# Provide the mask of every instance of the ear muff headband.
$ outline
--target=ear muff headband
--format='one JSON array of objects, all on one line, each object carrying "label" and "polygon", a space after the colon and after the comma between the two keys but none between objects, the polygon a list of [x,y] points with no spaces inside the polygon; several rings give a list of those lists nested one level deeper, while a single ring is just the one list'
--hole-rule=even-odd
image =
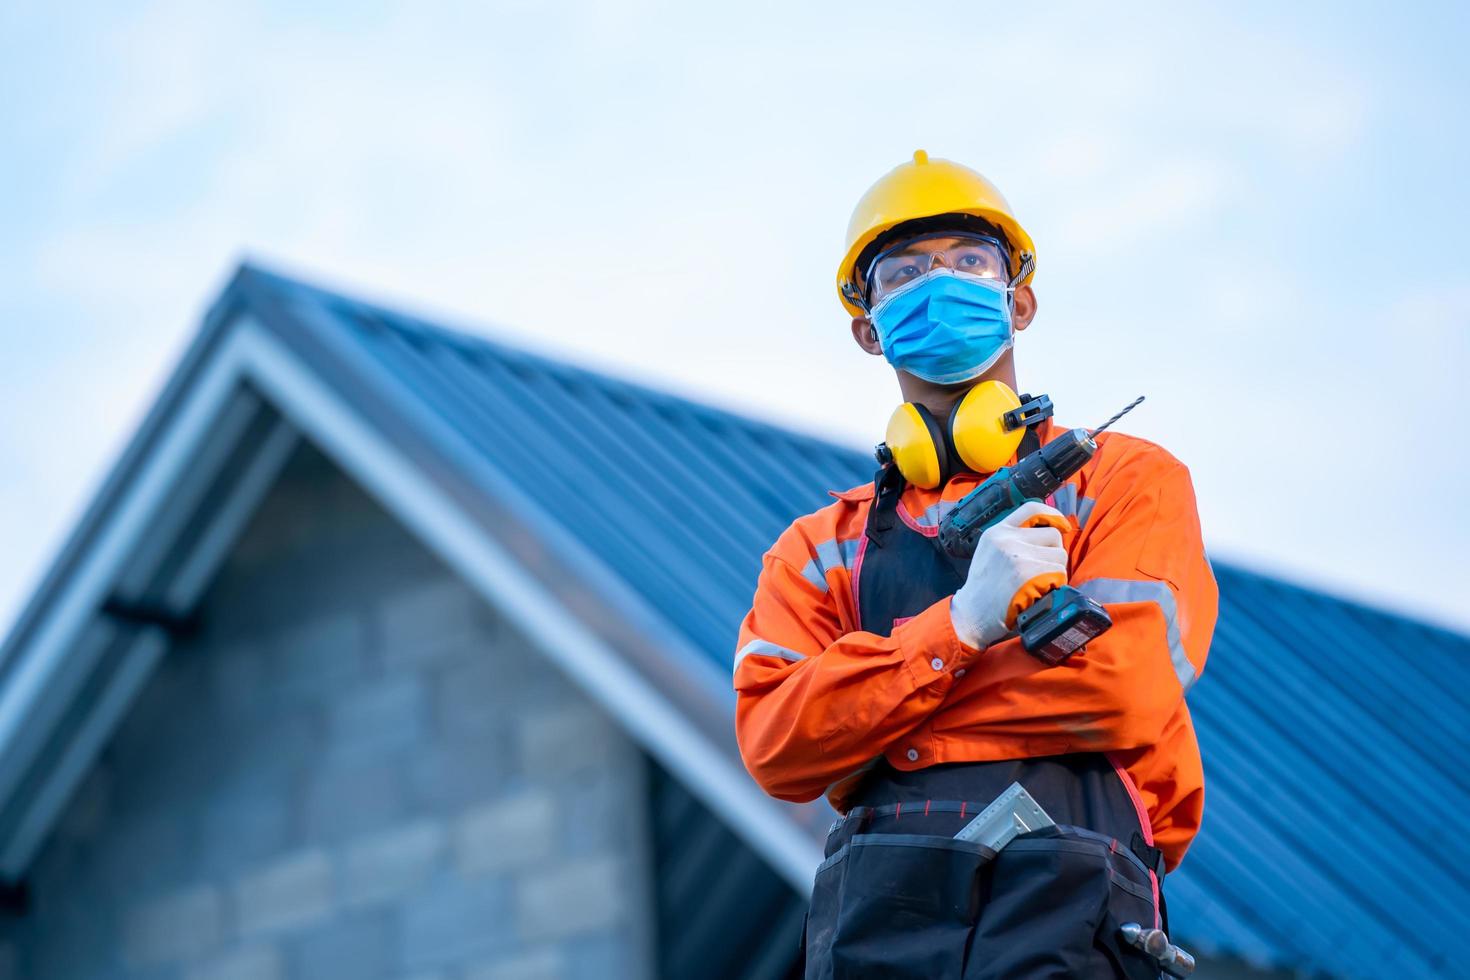
[{"label": "ear muff headband", "polygon": [[1024,425],[1007,431],[1003,415],[1021,406],[1020,398],[1004,382],[991,380],[975,385],[955,406],[942,427],[923,405],[906,403],[898,407],[890,418],[885,435],[887,451],[907,482],[928,490],[946,483],[960,462],[977,473],[992,473],[1009,462],[1025,433]]}]

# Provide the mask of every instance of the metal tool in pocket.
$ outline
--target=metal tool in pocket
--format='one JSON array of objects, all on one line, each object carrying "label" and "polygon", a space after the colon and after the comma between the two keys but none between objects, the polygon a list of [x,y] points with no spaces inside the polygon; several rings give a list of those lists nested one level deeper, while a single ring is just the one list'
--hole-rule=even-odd
[{"label": "metal tool in pocket", "polygon": [[1167,936],[1162,930],[1144,927],[1137,923],[1130,922],[1122,925],[1118,931],[1122,939],[1150,957],[1164,973],[1176,978],[1186,978],[1192,975],[1196,965],[1193,957],[1186,951],[1170,942]]},{"label": "metal tool in pocket", "polygon": [[1055,826],[1055,822],[1019,782],[1014,782],[954,836],[958,839],[981,843],[998,852],[1019,835],[1047,827]]}]

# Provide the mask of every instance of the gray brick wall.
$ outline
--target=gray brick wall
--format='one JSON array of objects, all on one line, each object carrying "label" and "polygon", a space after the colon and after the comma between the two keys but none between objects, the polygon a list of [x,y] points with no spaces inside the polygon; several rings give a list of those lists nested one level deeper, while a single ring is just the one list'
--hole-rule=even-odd
[{"label": "gray brick wall", "polygon": [[28,880],[33,902],[27,915],[0,922],[0,979],[11,977],[202,980],[407,977],[422,980],[540,980],[650,976],[652,951],[645,776],[642,755],[596,706],[313,449],[302,449],[253,522],[205,600],[202,634],[170,652],[45,846]]}]

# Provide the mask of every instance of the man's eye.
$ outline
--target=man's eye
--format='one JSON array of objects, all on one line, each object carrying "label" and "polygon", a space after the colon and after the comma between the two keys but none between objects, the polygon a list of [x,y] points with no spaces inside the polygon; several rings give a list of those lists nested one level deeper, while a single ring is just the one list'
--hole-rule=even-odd
[{"label": "man's eye", "polygon": [[962,256],[960,260],[960,265],[967,268],[973,268],[982,264],[982,260],[980,256],[971,254]]}]

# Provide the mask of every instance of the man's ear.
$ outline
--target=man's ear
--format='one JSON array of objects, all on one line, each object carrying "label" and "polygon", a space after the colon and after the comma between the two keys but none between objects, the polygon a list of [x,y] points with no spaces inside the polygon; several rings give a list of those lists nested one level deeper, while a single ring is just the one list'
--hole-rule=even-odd
[{"label": "man's ear", "polygon": [[853,338],[862,349],[869,354],[881,356],[883,352],[875,330],[868,318],[859,316],[852,319],[851,326]]},{"label": "man's ear", "polygon": [[1013,321],[1014,329],[1018,331],[1026,329],[1032,321],[1037,311],[1037,298],[1031,286],[1027,284],[1017,289],[1014,294]]}]

